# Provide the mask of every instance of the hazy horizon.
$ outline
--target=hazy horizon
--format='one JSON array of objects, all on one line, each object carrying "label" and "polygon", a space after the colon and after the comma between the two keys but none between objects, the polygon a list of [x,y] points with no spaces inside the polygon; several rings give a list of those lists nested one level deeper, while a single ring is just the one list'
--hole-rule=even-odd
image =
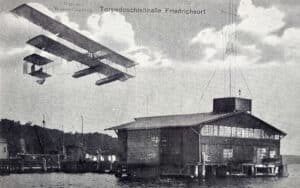
[{"label": "hazy horizon", "polygon": [[[299,96],[300,90],[300,65],[298,61],[300,54],[300,32],[299,14],[300,2],[295,1],[241,0],[233,0],[234,5],[231,11],[234,11],[235,17],[229,16],[227,12],[229,1],[190,0],[174,4],[169,0],[165,1],[155,0],[142,2],[135,0],[124,1],[120,0],[103,0],[95,2],[91,0],[83,2],[76,0],[62,2],[58,0],[50,1],[35,0],[30,5],[94,39],[98,42],[120,52],[140,64],[128,72],[137,76],[125,82],[115,82],[98,87],[94,84],[100,77],[96,74],[77,79],[72,78],[73,73],[83,68],[80,64],[66,61],[26,45],[26,41],[41,33],[53,36],[23,19],[12,15],[9,11],[23,3],[21,0],[5,1],[1,0],[0,24],[6,26],[1,28],[0,45],[0,118],[7,118],[25,123],[30,121],[34,124],[41,124],[44,115],[48,128],[61,129],[63,124],[65,132],[81,131],[81,114],[84,118],[84,132],[99,132],[116,136],[112,131],[103,131],[106,128],[131,121],[136,117],[173,114],[184,114],[212,111],[212,98],[229,96],[229,77],[228,66],[232,64],[232,96],[239,96],[238,90],[241,89],[241,97],[251,98],[253,102],[252,111],[254,115],[287,133],[286,137],[282,139],[281,150],[283,154],[300,154],[300,118],[299,114],[300,104]],[[55,61],[45,69],[52,75],[42,86],[35,83],[36,79],[23,74],[23,58],[32,53],[39,53]],[[111,8],[130,7],[134,5],[141,8],[184,9],[206,10],[205,14],[193,15],[166,13],[149,13],[101,12],[100,6]],[[82,6],[88,10],[77,10]],[[229,53],[231,44],[235,47]]]}]

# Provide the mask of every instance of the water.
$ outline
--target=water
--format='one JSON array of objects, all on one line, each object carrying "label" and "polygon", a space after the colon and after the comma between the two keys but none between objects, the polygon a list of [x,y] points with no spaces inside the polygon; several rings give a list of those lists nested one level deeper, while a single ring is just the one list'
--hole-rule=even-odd
[{"label": "water", "polygon": [[194,188],[198,187],[203,188],[209,187],[210,188],[269,188],[273,187],[276,188],[295,188],[300,187],[300,164],[295,165],[289,165],[289,177],[285,178],[272,177],[258,178],[214,178],[203,182],[173,179],[145,180],[136,181],[122,180],[118,180],[114,175],[86,173],[87,174],[68,174],[60,173],[38,174],[13,174],[6,176],[0,176],[0,188],[40,188],[38,187],[47,188],[62,188],[66,187],[75,188],[97,188],[95,187],[104,188],[123,188],[136,187],[140,188],[157,187],[179,187],[177,188],[186,187]]}]

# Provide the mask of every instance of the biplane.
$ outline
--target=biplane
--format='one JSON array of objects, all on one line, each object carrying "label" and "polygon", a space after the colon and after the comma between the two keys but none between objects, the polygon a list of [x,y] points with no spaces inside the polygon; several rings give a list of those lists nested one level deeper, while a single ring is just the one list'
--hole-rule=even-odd
[{"label": "biplane", "polygon": [[[103,62],[103,60],[108,60],[108,61],[119,65],[127,69],[134,67],[137,63],[97,42],[85,36],[71,28],[26,4],[23,4],[10,11],[13,13],[24,18],[57,36],[87,51],[87,53],[83,53],[69,47],[62,43],[42,34],[29,39],[26,43],[32,46],[69,61],[76,61],[88,67],[73,74],[73,78],[79,78],[94,73],[99,73],[105,76],[105,77],[95,82],[96,85],[101,85],[116,81],[125,81],[133,76],[111,66],[107,63]],[[36,83],[43,84],[47,78],[51,76],[51,75],[43,71],[43,66],[53,62],[52,60],[37,54],[31,54],[23,59],[25,63],[31,63],[31,72],[28,74],[39,79]],[[36,70],[36,66],[40,67]]]}]

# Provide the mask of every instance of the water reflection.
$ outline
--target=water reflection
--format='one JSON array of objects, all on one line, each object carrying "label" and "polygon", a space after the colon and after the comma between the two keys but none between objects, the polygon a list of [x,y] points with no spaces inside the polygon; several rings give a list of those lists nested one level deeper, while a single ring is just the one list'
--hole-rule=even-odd
[{"label": "water reflection", "polygon": [[50,173],[46,174],[13,174],[6,176],[0,176],[0,188],[36,188],[40,187],[45,188],[63,188],[67,187],[76,188],[109,188],[113,187],[120,188],[128,188],[132,187],[147,188],[157,187],[164,188],[171,187],[182,188],[186,187],[195,188],[234,188],[268,188],[273,187],[277,188],[288,187],[299,187],[300,183],[300,165],[290,165],[289,170],[290,176],[287,178],[267,177],[269,178],[212,178],[204,180],[178,179],[168,178],[141,180],[143,179],[135,180],[124,179],[120,180],[111,175],[105,174],[92,174],[94,173],[78,174]]}]

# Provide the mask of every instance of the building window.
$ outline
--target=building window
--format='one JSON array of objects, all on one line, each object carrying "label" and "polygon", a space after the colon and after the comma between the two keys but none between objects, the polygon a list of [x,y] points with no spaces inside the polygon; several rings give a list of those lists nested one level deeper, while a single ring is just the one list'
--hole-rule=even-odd
[{"label": "building window", "polygon": [[225,131],[224,132],[226,137],[231,137],[231,130],[232,128],[228,126],[225,126]]},{"label": "building window", "polygon": [[218,130],[219,126],[215,125],[213,127],[213,134],[214,136],[218,136],[219,135],[219,131]]},{"label": "building window", "polygon": [[262,129],[245,128],[233,126],[234,127],[229,126],[215,125],[204,125],[201,130],[201,135],[206,136],[214,136],[229,137],[246,138],[265,139],[271,139],[280,140],[280,135],[276,134],[272,134]]},{"label": "building window", "polygon": [[4,153],[8,152],[7,151],[6,147],[3,148]]},{"label": "building window", "polygon": [[219,129],[219,136],[225,136],[225,126],[220,126]]},{"label": "building window", "polygon": [[248,137],[250,138],[254,138],[254,129],[250,128],[248,128]]},{"label": "building window", "polygon": [[270,158],[275,158],[276,154],[276,151],[274,150],[270,150],[270,153],[269,154]]},{"label": "building window", "polygon": [[261,159],[265,158],[267,155],[267,149],[265,148],[258,148],[257,150],[258,158]]},{"label": "building window", "polygon": [[232,127],[232,134],[231,132],[232,137],[237,137],[237,127]]},{"label": "building window", "polygon": [[254,138],[260,138],[261,134],[259,133],[261,133],[260,129],[254,129]]},{"label": "building window", "polygon": [[201,131],[201,135],[208,135],[209,133],[209,127],[206,125],[202,127]]},{"label": "building window", "polygon": [[116,156],[114,155],[111,156],[111,161],[114,162],[116,161]]},{"label": "building window", "polygon": [[102,156],[100,156],[100,161],[104,161],[104,157]]},{"label": "building window", "polygon": [[209,149],[207,144],[201,144],[201,151],[207,154],[209,153]]},{"label": "building window", "polygon": [[167,146],[167,138],[162,136],[160,142],[161,149],[162,148],[166,148]]},{"label": "building window", "polygon": [[237,137],[243,137],[244,132],[243,128],[237,127]]},{"label": "building window", "polygon": [[249,138],[249,128],[244,128],[244,136],[245,138]]},{"label": "building window", "polygon": [[249,138],[253,138],[253,129],[249,128],[247,128],[246,133],[246,137]]},{"label": "building window", "polygon": [[204,136],[212,136],[214,133],[214,126],[212,125],[205,125],[201,130],[201,134]]},{"label": "building window", "polygon": [[156,144],[160,143],[159,142],[159,137],[157,136],[152,136],[151,139],[151,141],[155,143]]},{"label": "building window", "polygon": [[[260,138],[264,138],[268,139],[269,137],[269,135],[267,134],[265,134],[264,130],[261,130]],[[266,136],[266,137],[265,138],[265,136]]]},{"label": "building window", "polygon": [[233,158],[233,149],[223,149],[223,158],[225,159],[229,159]]},{"label": "building window", "polygon": [[219,129],[219,136],[230,137],[231,137],[231,127],[227,126],[220,126]]},{"label": "building window", "polygon": [[246,137],[246,129],[244,128],[243,127],[241,131],[242,135],[241,137],[244,138]]}]

